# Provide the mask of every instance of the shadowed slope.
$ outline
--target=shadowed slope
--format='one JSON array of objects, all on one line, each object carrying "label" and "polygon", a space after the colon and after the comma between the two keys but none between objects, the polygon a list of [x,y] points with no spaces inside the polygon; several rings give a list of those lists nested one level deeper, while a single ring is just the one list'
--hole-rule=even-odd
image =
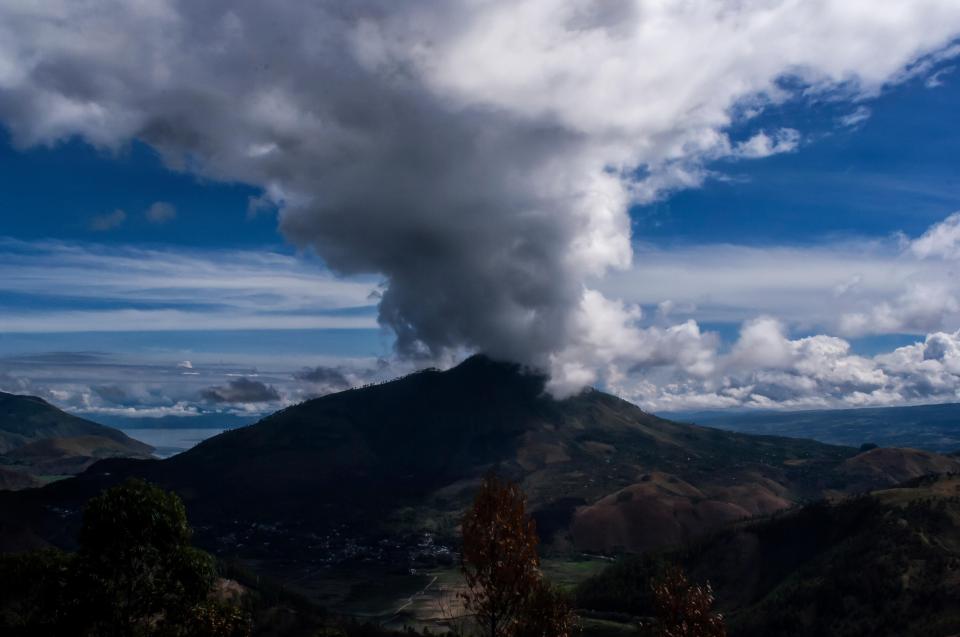
[{"label": "shadowed slope", "polygon": [[6,453],[16,448],[35,441],[52,438],[84,436],[97,436],[109,439],[138,451],[150,451],[149,447],[130,438],[120,431],[67,413],[57,408],[38,397],[0,392],[0,454]]},{"label": "shadowed slope", "polygon": [[[693,537],[743,517],[765,514],[805,501],[889,485],[890,472],[869,462],[846,463],[857,451],[804,440],[747,435],[666,421],[613,396],[592,389],[558,402],[543,392],[544,377],[477,355],[448,371],[427,370],[387,383],[329,395],[282,410],[250,426],[225,432],[178,456],[158,462],[102,461],[77,480],[43,489],[43,497],[79,504],[90,494],[125,475],[139,474],[181,494],[208,545],[235,551],[230,524],[256,524],[291,529],[286,537],[340,528],[355,538],[429,530],[451,537],[480,477],[491,468],[523,485],[543,539],[554,546],[596,551],[643,550]],[[935,455],[887,450],[884,465],[896,464],[898,478],[960,468],[960,461]],[[903,453],[912,453],[909,461],[896,462]],[[272,539],[270,551],[282,551]],[[64,528],[61,520],[47,528]]]},{"label": "shadowed slope", "polygon": [[710,581],[716,591],[720,610],[727,616],[731,636],[750,637],[824,635],[843,637],[866,635],[897,637],[909,636],[954,635],[960,631],[960,481],[956,475],[921,478],[906,485],[832,503],[818,503],[766,520],[741,524],[674,551],[623,560],[579,586],[578,601],[582,608],[639,615],[652,614],[649,583],[665,562],[679,564],[698,582]]},{"label": "shadowed slope", "polygon": [[149,458],[153,451],[152,447],[130,438],[120,431],[69,414],[37,397],[0,393],[0,468],[5,469],[5,478],[0,481],[0,489],[20,489],[39,485],[38,476],[46,479],[76,474],[83,471],[99,459],[118,457]]}]

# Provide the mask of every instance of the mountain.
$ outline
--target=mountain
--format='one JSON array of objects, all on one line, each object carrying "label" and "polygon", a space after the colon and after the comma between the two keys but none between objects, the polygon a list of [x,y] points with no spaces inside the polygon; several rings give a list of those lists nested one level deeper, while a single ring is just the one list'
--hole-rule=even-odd
[{"label": "mountain", "polygon": [[97,460],[116,457],[148,458],[154,449],[129,437],[117,430],[69,414],[37,397],[0,393],[0,466],[3,470],[3,477],[0,481],[0,489],[24,488],[38,484],[37,477],[70,475],[82,472]]},{"label": "mountain", "polygon": [[909,447],[944,453],[960,450],[960,403],[930,405],[826,410],[785,411],[709,411],[672,413],[667,416],[680,420],[744,433],[809,438],[826,443],[859,447],[862,443],[872,443],[886,447]]},{"label": "mountain", "polygon": [[934,637],[960,634],[960,476],[941,476],[918,479],[902,486],[836,502],[820,502],[765,520],[746,523],[711,535],[684,548],[624,560],[578,586],[578,603],[581,608],[637,616],[651,615],[649,581],[667,564],[680,564],[696,582],[710,581],[716,594],[718,607],[726,616],[731,637],[803,636],[807,635],[899,637]]},{"label": "mountain", "polygon": [[55,407],[39,397],[13,394],[0,392],[0,453],[6,453],[11,450],[34,441],[52,438],[84,436],[96,436],[109,439],[132,448],[142,450],[142,445],[119,431],[67,413]]},{"label": "mountain", "polygon": [[88,496],[128,475],[138,475],[180,493],[206,547],[221,553],[253,552],[264,558],[288,556],[306,545],[323,547],[331,561],[342,556],[380,556],[377,542],[387,537],[407,537],[428,530],[443,541],[454,541],[459,518],[481,476],[491,469],[520,482],[527,493],[543,540],[554,550],[644,551],[702,535],[736,520],[773,513],[803,502],[873,489],[932,472],[960,470],[958,460],[914,450],[883,450],[883,457],[806,440],[748,435],[663,420],[609,394],[593,390],[559,401],[544,393],[545,377],[477,355],[448,371],[427,370],[390,382],[329,395],[282,410],[250,426],[224,432],[175,457],[161,461],[110,460],[98,463],[81,476],[1,504],[18,510],[31,522],[14,533],[68,544],[72,518]]},{"label": "mountain", "polygon": [[134,429],[231,429],[252,424],[259,419],[254,417],[222,413],[202,413],[197,415],[185,416],[139,417],[120,415],[98,415],[98,419],[101,423],[117,429],[127,430]]}]

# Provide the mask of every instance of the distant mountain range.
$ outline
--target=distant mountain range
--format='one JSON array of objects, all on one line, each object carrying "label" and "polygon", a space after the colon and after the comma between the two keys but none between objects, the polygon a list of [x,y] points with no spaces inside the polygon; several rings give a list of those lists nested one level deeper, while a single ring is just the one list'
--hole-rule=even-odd
[{"label": "distant mountain range", "polygon": [[0,489],[14,489],[35,486],[50,478],[81,473],[97,460],[116,457],[149,458],[153,451],[151,447],[129,437],[117,430],[68,414],[38,397],[17,395],[0,392]]},{"label": "distant mountain range", "polygon": [[[666,552],[699,576],[712,578],[732,619],[767,618],[734,634],[795,634],[762,631],[776,620],[776,602],[764,596],[766,590],[780,590],[788,610],[802,618],[812,614],[809,595],[834,598],[847,593],[830,590],[817,575],[843,568],[853,572],[861,554],[870,577],[879,577],[886,564],[869,543],[886,542],[901,516],[915,533],[904,540],[913,552],[917,538],[936,538],[924,511],[914,508],[901,514],[827,507],[828,515],[803,514],[802,506],[892,487],[930,475],[960,472],[959,458],[921,450],[840,446],[803,439],[741,433],[666,420],[595,389],[558,401],[544,392],[546,378],[513,365],[476,355],[449,371],[426,370],[389,382],[329,395],[281,410],[249,426],[226,431],[166,460],[118,458],[101,459],[79,475],[35,489],[0,492],[0,552],[48,546],[74,547],[85,501],[131,475],[176,491],[184,500],[199,545],[219,555],[235,559],[316,599],[333,611],[391,605],[383,581],[418,583],[414,591],[428,585],[423,570],[449,568],[458,543],[458,524],[482,476],[492,470],[519,483],[526,492],[545,554],[561,561],[584,555]],[[27,444],[9,452],[16,457],[73,450],[62,435],[55,441]],[[916,549],[919,560],[947,560],[953,554]],[[943,535],[945,542],[955,542],[951,512]],[[925,563],[909,567],[923,578],[933,577]],[[900,562],[891,563],[888,578],[901,578]],[[51,405],[25,402],[52,418]],[[714,574],[729,567],[729,577]]]},{"label": "distant mountain range", "polygon": [[109,414],[99,414],[95,416],[98,422],[119,429],[231,429],[252,424],[257,421],[259,417],[241,416],[232,414],[216,413],[202,413],[197,415],[181,416],[141,417]]},{"label": "distant mountain range", "polygon": [[[227,431],[165,461],[105,460],[81,476],[0,502],[0,506],[17,507],[30,522],[0,534],[0,541],[70,543],[72,519],[86,498],[127,475],[139,475],[180,493],[200,531],[200,540],[215,551],[238,553],[257,543],[258,555],[280,557],[307,538],[333,533],[355,553],[381,537],[429,530],[441,538],[455,538],[457,522],[482,474],[492,469],[523,484],[543,538],[550,546],[591,551],[648,550],[696,537],[739,519],[770,514],[802,502],[878,488],[929,473],[960,470],[960,461],[921,451],[889,450],[881,457],[851,448],[781,437],[748,435],[663,420],[608,394],[592,390],[558,402],[544,392],[545,377],[477,355],[448,371],[427,370],[387,383],[328,395],[280,411],[251,426]],[[263,530],[256,542],[238,539],[238,527]]]},{"label": "distant mountain range", "polygon": [[674,419],[744,433],[808,438],[827,443],[858,447],[866,442],[886,447],[905,447],[945,453],[960,450],[960,403],[934,405],[803,411],[710,411],[676,412],[663,415]]}]

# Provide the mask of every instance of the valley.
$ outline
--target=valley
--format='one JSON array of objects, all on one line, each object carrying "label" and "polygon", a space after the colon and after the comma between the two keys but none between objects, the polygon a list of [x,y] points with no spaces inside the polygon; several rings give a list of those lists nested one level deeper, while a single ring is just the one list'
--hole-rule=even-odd
[{"label": "valley", "polygon": [[[371,619],[389,626],[434,626],[445,623],[441,611],[458,585],[459,520],[481,478],[491,470],[522,485],[537,525],[546,573],[571,591],[623,555],[653,555],[700,543],[739,525],[784,519],[809,502],[835,502],[931,475],[960,472],[958,459],[926,451],[890,448],[859,449],[785,437],[744,434],[663,420],[613,396],[592,389],[559,402],[543,393],[544,378],[516,366],[477,356],[446,372],[427,370],[386,383],[326,396],[284,409],[250,426],[226,431],[166,460],[115,457],[99,460],[78,476],[37,489],[0,493],[0,550],[12,551],[51,546],[72,548],[85,500],[133,475],[177,492],[185,503],[199,545],[220,557],[278,582],[324,608],[351,617]],[[743,588],[718,578],[717,587]]]}]

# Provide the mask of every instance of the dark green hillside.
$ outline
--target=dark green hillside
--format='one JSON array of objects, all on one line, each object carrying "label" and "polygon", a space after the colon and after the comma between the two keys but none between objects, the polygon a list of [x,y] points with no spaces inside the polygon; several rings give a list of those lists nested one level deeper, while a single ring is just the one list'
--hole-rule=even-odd
[{"label": "dark green hillside", "polygon": [[918,479],[909,487],[891,489],[831,504],[819,503],[797,511],[715,534],[686,548],[624,560],[579,587],[579,604],[586,609],[641,615],[650,614],[648,581],[666,563],[679,563],[698,581],[711,581],[734,636],[754,637],[824,635],[838,636],[875,635],[933,637],[960,633],[960,477]]},{"label": "dark green hillside", "polygon": [[17,489],[38,485],[37,477],[58,477],[80,473],[99,459],[119,457],[149,458],[153,450],[150,446],[130,438],[120,431],[68,414],[38,397],[15,395],[0,392],[0,469],[4,470],[0,489]]},{"label": "dark green hillside", "polygon": [[4,393],[0,391],[0,454],[6,453],[16,448],[35,441],[52,438],[87,436],[97,436],[106,438],[140,451],[149,450],[147,446],[132,439],[119,431],[67,413],[55,407],[39,397]]}]

